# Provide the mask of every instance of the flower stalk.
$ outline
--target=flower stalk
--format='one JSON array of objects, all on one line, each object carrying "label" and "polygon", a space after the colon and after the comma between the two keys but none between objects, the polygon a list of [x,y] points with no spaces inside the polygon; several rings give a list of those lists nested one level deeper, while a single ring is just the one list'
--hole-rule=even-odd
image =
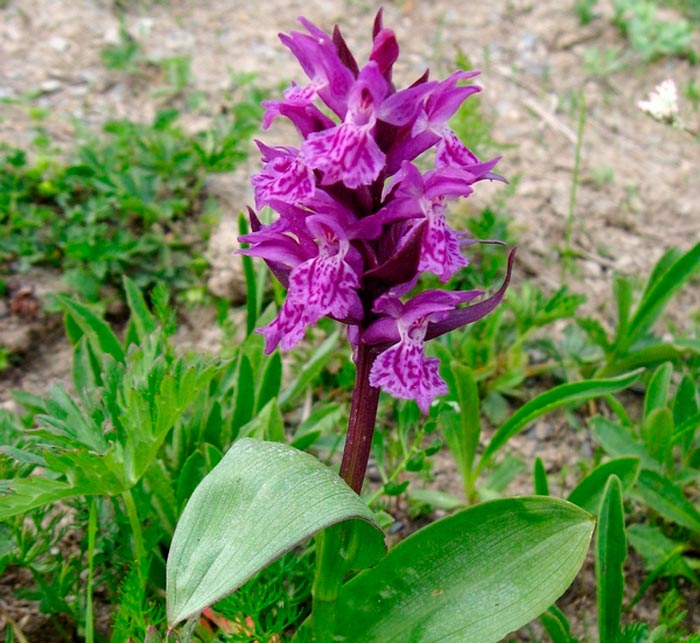
[{"label": "flower stalk", "polygon": [[371,449],[372,439],[375,427],[380,389],[370,384],[370,372],[377,352],[374,347],[361,344],[358,348],[356,358],[356,376],[351,405],[349,423],[340,471],[340,475],[355,492],[359,494],[362,489]]}]

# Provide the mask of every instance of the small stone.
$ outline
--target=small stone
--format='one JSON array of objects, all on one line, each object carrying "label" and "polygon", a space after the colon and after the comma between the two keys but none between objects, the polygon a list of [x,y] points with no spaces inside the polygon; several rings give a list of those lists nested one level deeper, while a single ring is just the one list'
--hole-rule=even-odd
[{"label": "small stone", "polygon": [[61,83],[55,79],[49,79],[42,82],[40,86],[42,93],[54,93],[60,91],[61,87]]},{"label": "small stone", "polygon": [[586,260],[580,263],[584,274],[589,277],[596,278],[600,277],[602,270],[600,264],[595,261],[590,260]]},{"label": "small stone", "polygon": [[59,36],[55,36],[49,39],[49,46],[55,51],[60,53],[65,51],[69,48],[70,44],[66,39]]}]

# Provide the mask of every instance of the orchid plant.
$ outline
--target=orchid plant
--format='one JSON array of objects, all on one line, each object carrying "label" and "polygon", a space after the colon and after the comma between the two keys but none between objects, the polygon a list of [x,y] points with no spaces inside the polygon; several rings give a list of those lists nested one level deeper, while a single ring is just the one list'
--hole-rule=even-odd
[{"label": "orchid plant", "polygon": [[[446,215],[448,201],[470,195],[479,180],[503,180],[494,170],[499,158],[481,161],[457,137],[447,123],[465,100],[481,89],[471,82],[478,72],[458,70],[442,81],[431,80],[427,72],[405,89],[395,88],[392,71],[400,52],[394,32],[383,26],[381,10],[375,19],[369,60],[360,67],[337,26],[330,35],[302,17],[304,31],[280,35],[310,80],[304,87],[293,83],[280,100],[265,101],[264,129],[280,116],[289,119],[302,139],[297,146],[271,146],[258,142],[264,166],[252,179],[256,210],[269,207],[279,216],[268,225],[249,207],[251,232],[240,237],[246,255],[262,258],[288,292],[276,317],[261,329],[267,352],[295,347],[321,318],[329,317],[346,326],[356,368],[349,423],[339,476],[312,456],[282,444],[241,438],[194,492],[176,530],[168,561],[168,614],[171,625],[194,616],[237,588],[276,558],[314,535],[316,560],[312,613],[296,634],[296,641],[473,641],[494,641],[539,615],[563,592],[581,566],[592,531],[592,517],[572,504],[549,498],[517,498],[484,503],[425,527],[385,555],[383,536],[375,517],[361,498],[381,389],[398,398],[414,400],[426,415],[436,397],[448,392],[436,359],[425,356],[425,342],[484,317],[501,302],[509,282],[515,253],[511,251],[503,285],[488,298],[482,291],[419,290],[419,276],[432,272],[444,285],[469,263],[463,252],[478,241],[450,228]],[[348,580],[351,570],[365,570]]]}]

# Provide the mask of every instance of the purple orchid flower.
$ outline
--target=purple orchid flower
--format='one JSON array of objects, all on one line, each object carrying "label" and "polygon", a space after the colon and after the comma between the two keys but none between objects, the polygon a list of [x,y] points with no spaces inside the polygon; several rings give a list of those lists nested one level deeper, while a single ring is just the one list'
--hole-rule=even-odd
[{"label": "purple orchid flower", "polygon": [[[358,367],[349,438],[352,442],[353,426],[365,426],[375,414],[379,388],[396,397],[415,400],[425,414],[435,397],[448,391],[438,372],[438,360],[425,355],[424,344],[432,338],[480,319],[502,301],[511,276],[513,251],[502,287],[490,297],[474,302],[483,292],[430,290],[410,297],[409,293],[423,273],[433,273],[444,283],[469,264],[463,250],[477,241],[447,224],[448,201],[469,196],[479,180],[504,180],[492,171],[499,159],[481,162],[457,137],[447,124],[464,100],[481,90],[470,82],[479,72],[457,71],[441,82],[430,81],[427,72],[408,88],[396,90],[391,73],[400,52],[393,32],[383,27],[381,11],[374,23],[372,49],[366,65],[359,66],[337,27],[330,35],[301,17],[305,31],[279,36],[298,60],[310,82],[304,86],[292,85],[281,100],[267,101],[263,125],[266,129],[278,115],[292,121],[302,139],[299,145],[273,147],[257,142],[265,167],[252,178],[257,209],[268,205],[280,216],[265,226],[250,208],[252,232],[239,238],[250,246],[240,252],[263,258],[288,292],[277,317],[262,329],[268,354],[279,345],[286,350],[300,342],[308,328],[326,316],[348,325]],[[412,161],[433,148],[433,169],[421,171]]]}]

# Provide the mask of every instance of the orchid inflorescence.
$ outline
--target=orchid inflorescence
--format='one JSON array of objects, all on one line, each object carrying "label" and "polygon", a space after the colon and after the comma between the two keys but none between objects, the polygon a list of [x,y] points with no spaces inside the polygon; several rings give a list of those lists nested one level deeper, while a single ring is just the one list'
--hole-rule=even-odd
[{"label": "orchid inflorescence", "polygon": [[[279,344],[285,351],[303,339],[306,329],[326,316],[346,324],[353,347],[374,347],[375,352],[368,383],[402,399],[414,399],[425,413],[435,397],[448,391],[438,372],[438,360],[425,357],[423,342],[482,318],[499,303],[509,282],[512,252],[504,284],[494,295],[468,307],[462,306],[483,294],[480,290],[455,291],[427,290],[404,301],[422,273],[434,273],[443,284],[469,263],[462,251],[477,241],[446,224],[446,201],[470,195],[477,180],[504,180],[492,171],[499,158],[481,162],[446,124],[466,99],[481,89],[470,82],[479,72],[456,71],[443,81],[430,80],[428,71],[408,88],[397,90],[392,81],[392,69],[400,51],[393,30],[383,28],[381,10],[374,21],[372,49],[367,63],[360,69],[336,25],[331,36],[303,18],[298,19],[308,33],[280,34],[280,38],[298,60],[310,81],[306,86],[290,85],[282,100],[265,101],[264,130],[278,116],[289,118],[303,139],[301,146],[269,146],[257,141],[265,167],[252,180],[257,210],[269,205],[280,217],[264,226],[254,210],[249,208],[252,232],[240,237],[246,254],[263,258],[288,293],[276,318],[262,329],[268,354]],[[433,147],[433,168],[422,172],[414,161]]]}]

